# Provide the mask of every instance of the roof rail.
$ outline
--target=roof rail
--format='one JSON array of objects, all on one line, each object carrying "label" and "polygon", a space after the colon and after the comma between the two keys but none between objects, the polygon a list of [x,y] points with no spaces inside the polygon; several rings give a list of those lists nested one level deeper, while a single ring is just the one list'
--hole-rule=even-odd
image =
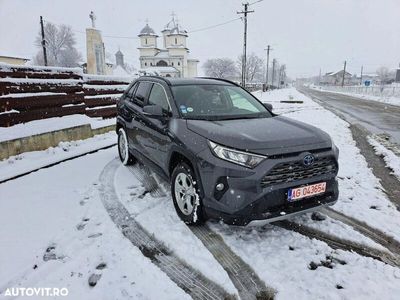
[{"label": "roof rail", "polygon": [[225,79],[221,78],[207,77],[195,77],[197,78],[210,79],[226,82],[232,84],[236,86],[240,86],[239,87],[241,86],[236,83],[232,81]]},{"label": "roof rail", "polygon": [[171,85],[171,83],[166,77],[153,75],[142,75],[144,76],[140,76],[139,79],[142,78],[150,78],[157,79],[165,81],[168,85]]}]

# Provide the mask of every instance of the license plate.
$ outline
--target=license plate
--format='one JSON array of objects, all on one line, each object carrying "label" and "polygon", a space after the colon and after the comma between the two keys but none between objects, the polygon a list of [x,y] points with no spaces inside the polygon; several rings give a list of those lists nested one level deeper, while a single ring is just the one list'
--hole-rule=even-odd
[{"label": "license plate", "polygon": [[326,190],[326,182],[322,182],[320,183],[314,184],[301,187],[297,188],[289,189],[288,192],[288,201],[291,202],[296,201],[303,198],[313,196],[324,193]]}]

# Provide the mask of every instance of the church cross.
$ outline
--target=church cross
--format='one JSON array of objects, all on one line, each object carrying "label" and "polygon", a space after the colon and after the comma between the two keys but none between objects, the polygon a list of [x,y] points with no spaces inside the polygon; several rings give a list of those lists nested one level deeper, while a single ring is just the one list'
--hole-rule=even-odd
[{"label": "church cross", "polygon": [[95,28],[95,23],[96,17],[93,11],[92,10],[89,16],[91,20],[92,24],[92,27]]}]

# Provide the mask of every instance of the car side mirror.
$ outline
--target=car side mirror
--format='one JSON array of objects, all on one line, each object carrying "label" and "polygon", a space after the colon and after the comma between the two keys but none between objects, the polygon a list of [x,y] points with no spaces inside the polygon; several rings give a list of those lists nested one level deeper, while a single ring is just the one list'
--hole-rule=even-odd
[{"label": "car side mirror", "polygon": [[148,116],[151,117],[156,118],[160,118],[164,117],[164,114],[163,109],[161,106],[157,105],[147,105],[143,107],[143,113]]},{"label": "car side mirror", "polygon": [[273,109],[273,105],[269,103],[263,103],[264,107],[268,109],[270,111],[274,110]]}]

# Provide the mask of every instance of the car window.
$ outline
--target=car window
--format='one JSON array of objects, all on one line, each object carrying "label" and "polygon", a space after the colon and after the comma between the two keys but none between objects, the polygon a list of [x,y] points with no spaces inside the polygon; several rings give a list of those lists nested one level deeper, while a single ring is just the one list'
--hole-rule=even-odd
[{"label": "car window", "polygon": [[[251,102],[243,95],[244,94],[239,92],[240,90],[233,89],[228,87],[227,90],[231,99],[233,107],[237,108],[238,109],[245,110],[251,112],[259,112],[259,103],[257,102]],[[257,107],[254,105],[257,104]]]},{"label": "car window", "polygon": [[169,111],[169,107],[168,102],[164,89],[161,85],[157,84],[153,84],[152,90],[151,90],[148,102],[149,105],[157,105],[161,106],[164,110]]},{"label": "car window", "polygon": [[151,83],[147,82],[140,82],[136,90],[135,95],[133,99],[134,103],[142,107],[145,100],[148,94],[149,88],[150,90]]},{"label": "car window", "polygon": [[132,85],[130,89],[125,93],[126,97],[130,100],[133,100],[133,96],[136,89],[138,85],[138,83],[134,83],[136,84]]},{"label": "car window", "polygon": [[238,86],[224,85],[205,85],[192,85],[172,86],[173,95],[182,117],[189,119],[221,120],[232,119],[244,119],[249,118],[272,117],[271,113],[253,96]]}]

